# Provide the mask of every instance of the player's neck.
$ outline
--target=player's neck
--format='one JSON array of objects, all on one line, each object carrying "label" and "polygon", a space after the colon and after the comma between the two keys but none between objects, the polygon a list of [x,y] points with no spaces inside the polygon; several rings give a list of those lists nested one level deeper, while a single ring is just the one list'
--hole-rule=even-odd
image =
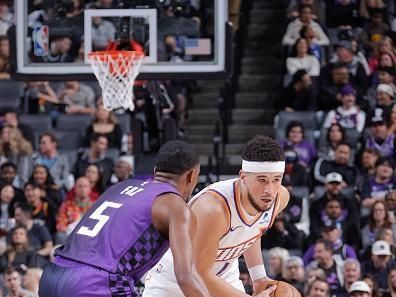
[{"label": "player's neck", "polygon": [[154,177],[154,182],[170,183],[168,184],[170,184],[180,192],[179,188],[179,184],[176,178],[175,179],[175,175],[161,172],[157,172]]}]

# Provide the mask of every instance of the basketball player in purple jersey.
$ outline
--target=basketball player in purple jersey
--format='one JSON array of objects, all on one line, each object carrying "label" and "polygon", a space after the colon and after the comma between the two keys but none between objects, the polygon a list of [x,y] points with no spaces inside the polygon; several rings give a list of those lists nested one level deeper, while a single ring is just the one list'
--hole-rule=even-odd
[{"label": "basketball player in purple jersey", "polygon": [[192,254],[192,239],[196,224],[195,220],[186,203],[196,185],[200,167],[198,156],[190,145],[182,141],[172,141],[165,144],[158,153],[154,171],[154,180],[150,182],[138,180],[128,180],[117,184],[108,189],[84,216],[68,238],[65,245],[55,251],[55,262],[45,267],[40,283],[39,297],[122,297],[139,296],[134,291],[134,284],[152,267],[156,264],[169,247],[175,256],[174,267],[178,283],[185,296],[200,297],[210,297],[208,291],[196,272]]}]

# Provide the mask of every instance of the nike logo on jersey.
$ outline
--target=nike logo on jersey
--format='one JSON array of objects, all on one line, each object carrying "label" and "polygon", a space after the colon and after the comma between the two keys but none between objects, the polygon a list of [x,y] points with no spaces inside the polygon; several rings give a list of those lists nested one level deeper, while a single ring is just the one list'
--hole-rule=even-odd
[{"label": "nike logo on jersey", "polygon": [[235,227],[230,227],[230,232],[232,232],[239,228],[242,228],[244,226],[237,226]]}]

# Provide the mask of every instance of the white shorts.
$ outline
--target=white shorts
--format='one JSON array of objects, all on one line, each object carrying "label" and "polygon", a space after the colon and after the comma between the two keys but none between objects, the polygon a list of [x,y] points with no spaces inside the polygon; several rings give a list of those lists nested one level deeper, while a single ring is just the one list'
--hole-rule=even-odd
[{"label": "white shorts", "polygon": [[[184,297],[184,295],[178,286],[174,272],[173,260],[172,255],[169,250],[163,257],[157,265],[155,266],[147,273],[145,281],[145,289],[142,297]],[[234,262],[231,266],[221,277],[223,279],[228,283],[240,291],[245,292],[244,287],[242,283],[239,278],[239,272],[238,261],[234,261]]]}]

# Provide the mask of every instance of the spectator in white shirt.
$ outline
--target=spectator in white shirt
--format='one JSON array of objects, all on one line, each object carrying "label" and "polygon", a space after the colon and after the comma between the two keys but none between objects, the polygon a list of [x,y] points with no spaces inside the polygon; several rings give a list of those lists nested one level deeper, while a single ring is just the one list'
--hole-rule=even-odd
[{"label": "spectator in white shirt", "polygon": [[287,70],[289,75],[293,75],[296,71],[302,69],[307,71],[310,76],[319,76],[320,72],[320,65],[318,60],[315,56],[308,54],[308,41],[304,38],[299,38],[294,45],[292,50],[291,57],[287,58],[286,63]]}]

